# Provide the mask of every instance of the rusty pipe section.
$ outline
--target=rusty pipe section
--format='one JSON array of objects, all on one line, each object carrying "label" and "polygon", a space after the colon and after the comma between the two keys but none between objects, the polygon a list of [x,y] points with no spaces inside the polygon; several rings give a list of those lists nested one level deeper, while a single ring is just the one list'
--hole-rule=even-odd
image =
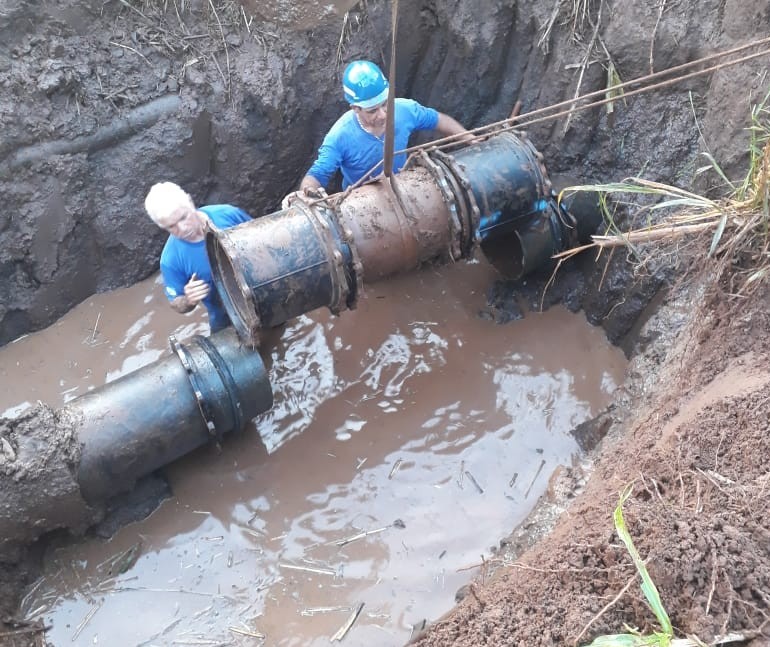
[{"label": "rusty pipe section", "polygon": [[75,423],[81,448],[81,455],[76,477],[83,497],[88,502],[100,501],[132,488],[137,479],[175,460],[212,439],[219,440],[223,434],[241,430],[253,417],[273,407],[272,391],[264,364],[258,352],[242,344],[232,329],[227,329],[208,337],[195,337],[187,344],[181,344],[172,338],[170,355],[73,400],[61,409]]},{"label": "rusty pipe section", "polygon": [[448,261],[462,256],[458,248],[453,254],[451,247],[458,237],[451,226],[450,209],[430,170],[419,164],[403,172],[396,177],[367,184],[351,192],[337,207],[338,222],[355,249],[366,281],[373,282],[395,274],[413,269],[425,261],[435,259]]},{"label": "rusty pipe section", "polygon": [[523,134],[503,132],[448,153],[434,150],[415,155],[397,176],[372,182],[323,202],[295,202],[291,207],[230,229],[208,231],[206,244],[214,281],[239,336],[256,345],[260,329],[272,327],[323,305],[336,314],[354,307],[363,282],[373,282],[416,267],[427,261],[449,262],[470,256],[477,245],[503,274],[515,279],[539,267],[558,251],[595,229],[600,211],[586,212],[583,223],[557,203],[541,155]]}]

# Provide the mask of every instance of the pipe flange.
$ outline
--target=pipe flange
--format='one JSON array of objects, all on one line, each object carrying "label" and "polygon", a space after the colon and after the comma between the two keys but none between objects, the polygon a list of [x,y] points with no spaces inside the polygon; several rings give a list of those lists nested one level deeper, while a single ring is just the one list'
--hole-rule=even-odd
[{"label": "pipe flange", "polygon": [[347,302],[349,289],[342,256],[334,244],[330,224],[334,212],[327,207],[320,204],[311,204],[299,199],[293,206],[307,218],[323,243],[326,251],[326,258],[330,260],[332,281],[331,289],[332,289],[331,301],[328,305],[329,310],[335,315],[339,315],[343,308],[343,304]]},{"label": "pipe flange", "polygon": [[[354,283],[355,287],[349,292],[346,304],[349,310],[356,309],[358,297],[363,291],[363,265],[354,239],[353,232],[347,228],[341,229],[341,240],[347,245],[351,255],[350,268],[353,274],[350,278]],[[340,223],[340,215],[338,211],[339,204],[333,210],[336,223]]]},{"label": "pipe flange", "polygon": [[[233,432],[243,430],[244,424],[242,407],[239,399],[234,396],[238,388],[232,375],[226,365],[221,355],[208,338],[198,334],[194,339],[200,348],[210,361],[227,393],[231,413],[233,422]],[[219,435],[221,438],[221,430]]]},{"label": "pipe flange", "polygon": [[362,288],[362,268],[358,252],[353,240],[352,232],[343,230],[337,210],[329,205],[324,205],[324,217],[333,229],[341,244],[347,246],[350,256],[348,260],[343,252],[335,248],[332,253],[339,284],[345,288],[340,291],[338,304],[335,310],[330,310],[338,316],[343,309],[354,309],[356,305],[358,296]]},{"label": "pipe flange", "polygon": [[[462,234],[461,245],[461,253],[463,257],[469,256],[473,248],[474,238],[472,207],[475,202],[475,198],[471,191],[468,203],[462,200],[458,200],[460,220],[460,229]],[[450,188],[454,195],[460,196],[467,192],[461,186],[453,173],[444,171]],[[440,162],[438,164],[440,169]]]},{"label": "pipe flange", "polygon": [[[246,312],[232,303],[232,307],[239,313],[238,322],[232,322],[242,339],[249,342],[255,349],[258,345],[261,326],[261,320],[257,310],[257,304],[253,291],[242,274],[234,264],[227,262],[231,270],[231,274],[245,302],[252,305]],[[217,240],[222,237],[229,237],[228,229],[219,229],[208,221],[206,230]],[[223,252],[222,244],[217,244],[214,248],[216,256]],[[228,290],[221,289],[220,293]],[[208,241],[206,245],[208,253]]]},{"label": "pipe flange", "polygon": [[462,187],[462,192],[468,203],[468,210],[471,216],[467,219],[468,223],[467,249],[465,251],[467,255],[476,241],[475,240],[481,217],[481,211],[478,205],[470,183],[466,178],[460,167],[455,161],[453,157],[437,150],[430,153],[436,157],[438,163],[446,168],[450,177]]},{"label": "pipe flange", "polygon": [[216,445],[218,450],[221,450],[222,433],[217,428],[213,419],[213,415],[207,402],[202,393],[197,375],[192,368],[191,357],[186,347],[179,342],[173,334],[168,337],[171,349],[178,357],[189,379],[199,411],[210,436],[212,440]]},{"label": "pipe flange", "polygon": [[449,222],[451,238],[449,249],[449,254],[452,261],[455,261],[463,257],[463,247],[461,242],[464,238],[464,232],[456,198],[449,185],[448,177],[437,164],[433,162],[428,154],[421,149],[415,157],[417,163],[428,171],[438,187],[443,199],[449,210],[450,216]]}]

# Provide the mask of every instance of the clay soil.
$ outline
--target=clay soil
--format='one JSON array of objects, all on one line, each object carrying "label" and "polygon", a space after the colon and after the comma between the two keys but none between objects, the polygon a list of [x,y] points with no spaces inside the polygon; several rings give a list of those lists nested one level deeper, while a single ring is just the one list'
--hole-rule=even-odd
[{"label": "clay soil", "polygon": [[[528,550],[522,531],[503,541],[498,557],[479,569],[478,581],[469,587],[459,605],[415,642],[420,646],[539,645],[585,644],[598,635],[624,632],[624,624],[647,633],[659,629],[652,611],[646,604],[630,556],[614,532],[612,514],[621,491],[632,485],[632,494],[624,506],[625,519],[679,637],[694,635],[706,643],[731,632],[743,635],[745,645],[770,645],[770,523],[766,516],[770,499],[770,360],[768,292],[747,301],[736,302],[713,287],[704,286],[702,277],[670,298],[642,332],[648,347],[633,360],[628,383],[630,391],[620,398],[604,423],[611,426],[588,476],[580,468],[568,470],[552,479],[549,498],[531,520],[533,530],[551,513],[567,505],[549,535]],[[482,571],[498,567],[491,577]]]}]

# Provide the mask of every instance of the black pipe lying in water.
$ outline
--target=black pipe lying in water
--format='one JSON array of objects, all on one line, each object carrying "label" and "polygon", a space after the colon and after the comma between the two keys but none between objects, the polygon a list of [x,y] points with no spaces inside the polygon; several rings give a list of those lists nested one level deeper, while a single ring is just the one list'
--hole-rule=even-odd
[{"label": "black pipe lying in water", "polygon": [[79,534],[100,519],[107,499],[132,489],[137,480],[211,440],[219,441],[223,434],[240,431],[257,415],[273,407],[272,389],[261,356],[252,347],[243,345],[232,327],[206,338],[197,336],[183,345],[171,339],[171,354],[85,394],[54,411],[41,403],[16,418],[0,420],[5,445],[11,449],[10,464],[0,466],[0,510],[0,562],[17,560],[23,547],[50,531],[65,527]]},{"label": "black pipe lying in water", "polygon": [[77,435],[82,446],[77,478],[83,497],[89,502],[103,500],[117,493],[131,489],[137,479],[171,462],[213,439],[218,442],[223,434],[240,430],[257,415],[270,409],[273,403],[272,391],[266,370],[259,353],[243,345],[230,328],[208,337],[197,336],[185,345],[171,338],[172,354],[75,399],[62,408],[78,426]]},{"label": "black pipe lying in water", "polygon": [[435,150],[416,154],[396,177],[370,182],[346,194],[331,196],[327,201],[296,202],[289,208],[225,230],[209,230],[206,241],[214,281],[236,330],[243,340],[256,346],[260,330],[272,327],[324,305],[336,314],[355,307],[363,282],[372,282],[414,268],[427,261],[448,262],[471,256],[476,245],[506,278],[519,278],[543,265],[556,253],[586,240],[602,220],[598,205],[573,211],[558,203],[540,154],[524,135],[503,132],[448,153]]}]

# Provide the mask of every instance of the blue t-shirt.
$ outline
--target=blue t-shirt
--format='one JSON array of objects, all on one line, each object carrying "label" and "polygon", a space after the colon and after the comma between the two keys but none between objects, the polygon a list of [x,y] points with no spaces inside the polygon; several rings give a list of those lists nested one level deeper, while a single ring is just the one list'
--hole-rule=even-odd
[{"label": "blue t-shirt", "polygon": [[[340,117],[326,135],[319,150],[318,157],[307,173],[317,179],[325,187],[337,169],[341,170],[343,177],[343,188],[355,183],[379,163],[371,176],[377,176],[383,172],[382,163],[384,152],[384,136],[380,138],[364,130],[359,123],[353,110],[349,110]],[[440,114],[434,109],[425,107],[413,100],[398,98],[394,102],[394,151],[406,149],[410,135],[416,130],[432,130],[436,128]],[[398,172],[406,161],[406,154],[402,153],[394,156],[393,171]]]},{"label": "blue t-shirt", "polygon": [[[164,283],[166,296],[170,301],[184,294],[184,287],[195,272],[197,279],[205,280],[211,288],[209,294],[203,301],[208,313],[211,333],[230,325],[230,321],[213,284],[210,265],[205,246],[205,240],[193,243],[170,236],[166,242],[161,254],[160,268]],[[251,216],[239,208],[229,205],[210,205],[197,209],[207,215],[215,226],[222,230],[251,220]]]}]

